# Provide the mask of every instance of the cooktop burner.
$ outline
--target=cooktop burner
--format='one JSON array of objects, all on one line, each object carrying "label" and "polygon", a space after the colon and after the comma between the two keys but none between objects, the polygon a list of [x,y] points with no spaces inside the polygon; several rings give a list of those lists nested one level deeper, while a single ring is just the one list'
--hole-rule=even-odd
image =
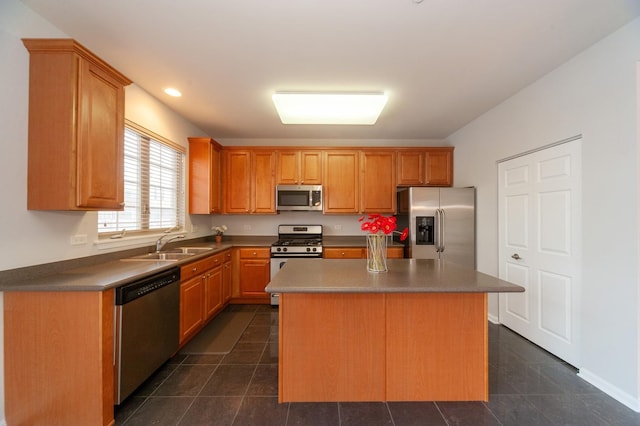
[{"label": "cooktop burner", "polygon": [[272,244],[275,246],[317,246],[322,244],[322,239],[318,238],[304,239],[295,239],[292,238],[288,239],[281,239]]},{"label": "cooktop burner", "polygon": [[271,251],[272,257],[322,257],[322,225],[279,225],[278,230],[278,240],[272,244]]}]

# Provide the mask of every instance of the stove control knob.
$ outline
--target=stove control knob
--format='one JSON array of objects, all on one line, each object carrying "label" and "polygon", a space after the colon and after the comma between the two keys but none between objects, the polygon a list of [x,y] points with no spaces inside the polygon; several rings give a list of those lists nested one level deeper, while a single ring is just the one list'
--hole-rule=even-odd
[{"label": "stove control knob", "polygon": [[286,248],[287,247],[283,248],[283,252],[287,252],[289,250]]},{"label": "stove control knob", "polygon": [[279,247],[275,249],[277,250],[275,251],[280,252],[281,250],[281,248]]},{"label": "stove control knob", "polygon": [[313,252],[317,252],[317,248],[314,247],[312,250]]}]

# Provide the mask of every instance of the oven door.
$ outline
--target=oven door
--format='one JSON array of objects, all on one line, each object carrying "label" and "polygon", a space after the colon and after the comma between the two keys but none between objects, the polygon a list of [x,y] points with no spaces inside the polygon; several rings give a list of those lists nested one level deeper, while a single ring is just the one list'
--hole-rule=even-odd
[{"label": "oven door", "polygon": [[[270,278],[273,279],[275,275],[287,262],[288,258],[271,258],[270,269]],[[279,305],[279,293],[271,293],[270,298],[272,307]]]}]

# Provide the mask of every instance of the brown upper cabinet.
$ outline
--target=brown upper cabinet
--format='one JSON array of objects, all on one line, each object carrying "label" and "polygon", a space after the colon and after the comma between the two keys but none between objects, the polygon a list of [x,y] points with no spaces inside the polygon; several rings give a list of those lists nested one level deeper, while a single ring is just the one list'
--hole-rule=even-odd
[{"label": "brown upper cabinet", "polygon": [[123,148],[124,144],[124,89],[131,81],[73,39],[22,39],[30,55],[28,155],[28,187],[27,208],[34,210],[121,210],[124,206]]},{"label": "brown upper cabinet", "polygon": [[323,165],[323,213],[358,213],[360,200],[359,193],[359,150],[328,150],[324,152]]},{"label": "brown upper cabinet", "polygon": [[276,184],[318,185],[322,183],[322,152],[318,150],[279,150],[277,153],[277,163]]},{"label": "brown upper cabinet", "polygon": [[365,150],[361,152],[361,166],[362,176],[360,184],[361,190],[361,199],[360,212],[365,213],[396,213],[396,156],[395,151],[369,150]]},{"label": "brown upper cabinet", "polygon": [[224,188],[224,213],[252,213],[275,214],[275,170],[276,156],[274,150],[223,150]]},{"label": "brown upper cabinet", "polygon": [[391,150],[334,150],[325,152],[323,185],[324,205],[324,213],[395,213],[396,197],[395,172],[395,152]]},{"label": "brown upper cabinet", "polygon": [[451,186],[453,183],[453,147],[432,147],[434,148],[414,149],[403,149],[397,151],[397,186]]},{"label": "brown upper cabinet", "polygon": [[189,198],[189,214],[203,214],[222,213],[221,192],[221,151],[222,147],[214,140],[210,138],[198,137],[189,137],[189,186],[188,190]]}]

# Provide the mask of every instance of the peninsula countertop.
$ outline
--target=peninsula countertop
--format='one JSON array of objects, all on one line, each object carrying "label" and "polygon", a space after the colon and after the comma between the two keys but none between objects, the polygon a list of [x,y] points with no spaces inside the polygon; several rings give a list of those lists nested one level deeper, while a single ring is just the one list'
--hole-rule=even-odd
[{"label": "peninsula countertop", "polygon": [[266,292],[275,293],[441,293],[478,293],[501,292],[524,292],[523,287],[477,271],[439,260],[427,259],[387,259],[388,272],[379,273],[367,272],[366,259],[333,260],[329,259],[289,259],[285,266],[278,272],[266,288]]}]

